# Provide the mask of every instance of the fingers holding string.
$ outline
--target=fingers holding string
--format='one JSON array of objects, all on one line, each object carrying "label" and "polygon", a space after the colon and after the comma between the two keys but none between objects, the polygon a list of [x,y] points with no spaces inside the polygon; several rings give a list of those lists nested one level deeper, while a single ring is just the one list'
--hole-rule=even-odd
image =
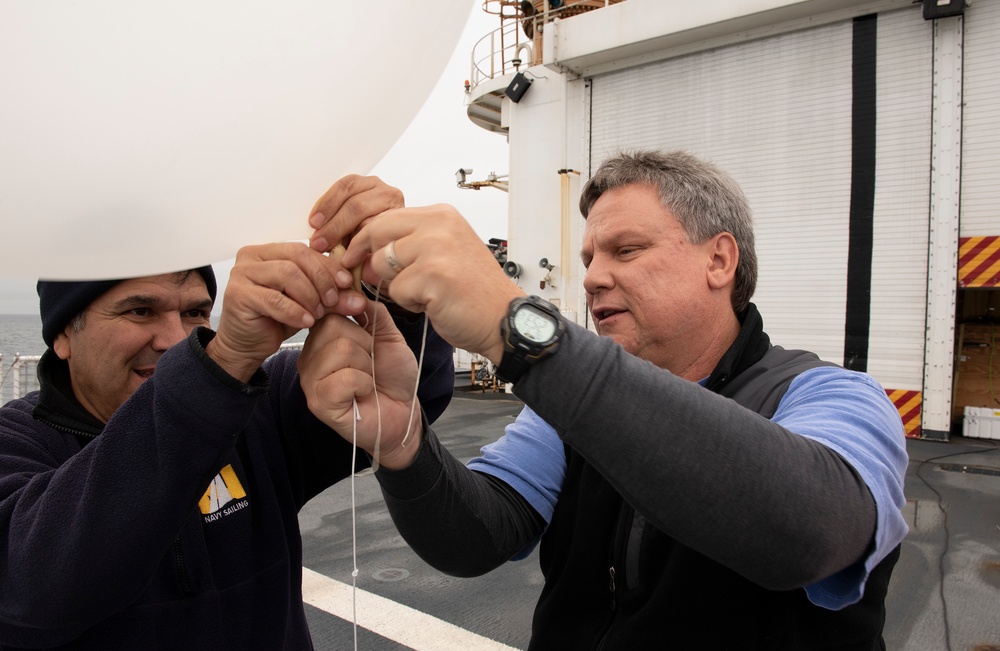
[{"label": "fingers holding string", "polygon": [[370,254],[372,267],[380,277],[390,280],[414,263],[422,251],[431,252],[431,257],[442,253],[441,246],[447,248],[452,241],[449,236],[454,234],[456,226],[467,225],[462,217],[450,206],[441,204],[435,205],[387,210],[376,219],[368,222],[363,228],[353,235],[343,258],[343,265],[350,267],[359,264]]},{"label": "fingers holding string", "polygon": [[311,411],[329,425],[339,431],[349,431],[354,415],[353,405],[355,401],[362,402],[370,399],[376,390],[372,376],[371,358],[367,348],[368,335],[362,329],[345,317],[333,314],[319,320],[310,331],[298,360],[300,383],[305,394]]},{"label": "fingers holding string", "polygon": [[331,375],[346,369],[353,369],[361,372],[368,376],[366,381],[368,385],[372,385],[370,345],[371,335],[357,323],[350,318],[337,314],[330,314],[317,321],[308,334],[299,358],[300,373],[308,369],[309,375],[313,380]]},{"label": "fingers holding string", "polygon": [[[301,243],[276,243],[265,245],[243,247],[238,255],[230,278],[235,288],[241,288],[239,300],[259,314],[296,328],[309,327],[318,319],[329,313],[356,314],[363,310],[366,302],[363,292],[350,290],[353,280],[337,258],[330,258]],[[341,277],[347,274],[347,282]]]},{"label": "fingers holding string", "polygon": [[[350,283],[352,288],[359,293],[364,293],[362,278],[363,265],[358,265],[351,269],[345,271],[351,275]],[[341,261],[347,249],[341,244],[337,244],[330,252],[329,257],[339,264],[342,264]],[[346,276],[338,277],[338,282],[345,286],[348,282]]]},{"label": "fingers holding string", "polygon": [[375,297],[377,303],[381,300],[391,300],[391,289],[393,282],[404,270],[407,265],[401,261],[400,255],[397,251],[400,243],[396,240],[390,240],[386,245],[375,250],[364,265],[370,270],[367,274],[370,278],[372,274],[379,279],[377,284],[365,283],[371,296]]},{"label": "fingers holding string", "polygon": [[[351,267],[364,263],[372,268],[378,277],[388,281],[393,278],[415,259],[406,257],[406,251],[401,251],[401,247],[406,248],[406,244],[401,244],[400,240],[412,235],[419,224],[412,218],[422,210],[418,208],[407,208],[399,210],[389,210],[381,214],[379,219],[370,221],[353,235],[341,262],[346,266]],[[390,251],[394,265],[391,265],[386,251],[382,251],[390,242],[394,242]]]},{"label": "fingers holding string", "polygon": [[[440,220],[440,205],[416,208],[405,208],[386,212],[378,219],[369,223],[353,237],[341,262],[349,266],[363,261],[366,280],[374,276],[382,280],[381,293],[410,312],[421,312],[426,298],[426,286],[408,283],[411,292],[399,292],[396,287],[402,279],[407,279],[414,275],[411,270],[419,261],[429,260],[436,265],[449,256],[436,255],[435,245],[441,242],[441,230],[449,227]],[[426,280],[427,266],[422,265],[419,274]],[[433,252],[422,257],[421,253]]]},{"label": "fingers holding string", "polygon": [[343,242],[373,218],[387,210],[405,206],[403,194],[399,189],[385,183],[379,178],[375,176],[348,175],[335,182],[316,203],[310,213],[309,224],[315,230],[310,239],[310,247],[321,252],[329,251],[336,245]]},{"label": "fingers holding string", "polygon": [[309,327],[326,312],[327,304],[336,304],[339,298],[333,276],[323,256],[299,243],[281,243],[244,247],[237,255],[236,263],[230,274],[230,285],[227,289],[227,297],[258,315],[269,318],[294,328]]}]

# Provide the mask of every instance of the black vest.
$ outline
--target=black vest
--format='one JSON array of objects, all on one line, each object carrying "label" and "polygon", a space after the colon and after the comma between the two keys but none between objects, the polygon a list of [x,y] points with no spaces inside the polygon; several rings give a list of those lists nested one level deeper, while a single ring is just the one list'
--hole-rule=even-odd
[{"label": "black vest", "polygon": [[[546,581],[533,618],[531,650],[586,649],[750,650],[883,649],[884,601],[892,569],[899,555],[898,546],[869,576],[862,601],[835,612],[811,604],[803,590],[771,591],[761,587],[660,532],[632,509],[592,466],[567,446],[567,472],[554,515],[540,545],[540,563]],[[827,364],[811,353],[772,347],[753,305],[743,317],[741,333],[710,376],[707,387],[770,419],[793,378],[808,369]]]}]

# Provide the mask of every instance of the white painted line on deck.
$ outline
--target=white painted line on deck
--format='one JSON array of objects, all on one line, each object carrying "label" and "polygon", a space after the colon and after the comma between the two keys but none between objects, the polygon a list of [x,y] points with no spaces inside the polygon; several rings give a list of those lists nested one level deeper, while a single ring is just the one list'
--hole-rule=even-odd
[{"label": "white painted line on deck", "polygon": [[[445,649],[473,649],[491,651],[516,651],[515,648],[479,635],[450,623],[391,600],[357,588],[357,625],[381,636],[419,651]],[[349,622],[354,620],[354,599],[352,586],[303,567],[302,589],[305,602],[319,609]]]}]

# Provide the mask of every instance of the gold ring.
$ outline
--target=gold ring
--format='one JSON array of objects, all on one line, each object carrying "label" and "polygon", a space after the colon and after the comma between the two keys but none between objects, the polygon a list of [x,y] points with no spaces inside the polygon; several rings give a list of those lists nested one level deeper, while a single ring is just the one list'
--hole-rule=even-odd
[{"label": "gold ring", "polygon": [[403,270],[403,265],[401,264],[396,256],[394,249],[394,241],[390,241],[384,249],[384,256],[387,263],[392,270],[397,274]]}]

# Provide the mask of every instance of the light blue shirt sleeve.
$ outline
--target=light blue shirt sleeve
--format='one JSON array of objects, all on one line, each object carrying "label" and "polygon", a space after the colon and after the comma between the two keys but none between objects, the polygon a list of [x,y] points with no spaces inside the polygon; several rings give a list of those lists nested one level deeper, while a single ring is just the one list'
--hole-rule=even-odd
[{"label": "light blue shirt sleeve", "polygon": [[858,563],[805,588],[810,602],[828,609],[839,609],[858,601],[863,596],[865,583],[872,569],[902,541],[908,530],[901,511],[905,504],[904,483],[908,460],[903,426],[898,412],[880,385],[869,375],[834,367],[819,367],[802,373],[793,380],[771,419],[790,431],[816,441],[837,452],[857,471],[873,496],[877,511],[874,547]]},{"label": "light blue shirt sleeve", "polygon": [[526,499],[548,524],[551,520],[566,472],[566,458],[564,445],[553,428],[528,407],[524,407],[513,424],[508,425],[503,436],[481,449],[481,456],[473,459],[467,464],[470,469],[497,477],[513,488]]}]

